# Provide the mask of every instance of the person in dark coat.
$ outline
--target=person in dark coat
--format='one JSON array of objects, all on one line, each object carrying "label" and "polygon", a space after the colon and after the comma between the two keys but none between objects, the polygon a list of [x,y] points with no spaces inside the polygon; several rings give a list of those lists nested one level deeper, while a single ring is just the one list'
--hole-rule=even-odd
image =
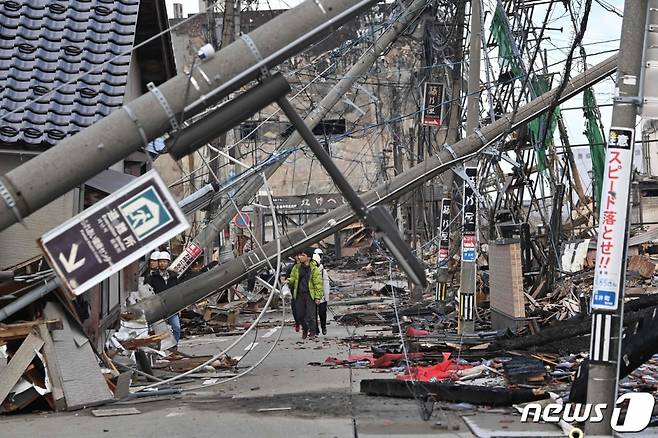
[{"label": "person in dark coat", "polygon": [[[168,269],[171,262],[171,255],[166,251],[159,252],[158,266],[158,270],[151,275],[148,279],[147,284],[151,285],[155,293],[158,294],[170,288],[179,284],[177,273]],[[179,314],[175,314],[170,317],[167,320],[171,327],[176,342],[178,342],[181,336],[181,328]]]}]

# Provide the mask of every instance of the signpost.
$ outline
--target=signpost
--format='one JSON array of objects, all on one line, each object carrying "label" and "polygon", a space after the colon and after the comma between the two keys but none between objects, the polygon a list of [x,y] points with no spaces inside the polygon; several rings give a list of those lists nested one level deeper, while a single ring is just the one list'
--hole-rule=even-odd
[{"label": "signpost", "polygon": [[182,275],[194,262],[203,252],[202,244],[196,240],[192,240],[185,248],[184,250],[172,263],[169,268],[178,274],[178,276]]},{"label": "signpost", "polygon": [[[344,205],[346,201],[342,194],[310,194],[306,195],[276,196],[272,198],[273,203],[278,211],[320,212],[324,212],[329,211]],[[263,199],[261,203],[268,203],[269,199]]]},{"label": "signpost", "polygon": [[612,127],[609,133],[608,152],[606,159],[600,210],[600,228],[597,244],[597,258],[591,307],[595,309],[612,311],[617,310],[621,285],[623,281],[622,269],[625,265],[626,244],[628,197],[617,195],[629,193],[629,187],[631,176],[633,154],[634,130]]},{"label": "signpost", "polygon": [[45,254],[48,261],[60,278],[68,291],[77,296],[84,292],[183,231],[189,227],[186,219],[164,183],[155,171],[150,171],[130,184],[117,191],[78,215],[43,235],[38,241]]},{"label": "signpost", "polygon": [[439,83],[432,83],[426,82],[424,85],[424,103],[422,115],[421,124],[427,126],[441,126],[441,117],[442,113],[443,85]]},{"label": "signpost", "polygon": [[237,215],[234,218],[233,222],[235,226],[239,229],[245,229],[249,227],[251,223],[251,219],[249,214],[248,213],[239,211]]},{"label": "signpost", "polygon": [[463,206],[462,227],[463,225],[461,260],[459,314],[460,318],[458,328],[460,334],[474,332],[475,298],[476,275],[477,237],[477,194],[474,189],[477,185],[477,167],[465,167],[465,175],[467,179],[464,181],[463,192]]},{"label": "signpost", "polygon": [[451,206],[451,198],[443,198],[441,205],[439,234],[440,238],[439,243],[439,265],[441,266],[446,265],[449,257],[449,247]]}]

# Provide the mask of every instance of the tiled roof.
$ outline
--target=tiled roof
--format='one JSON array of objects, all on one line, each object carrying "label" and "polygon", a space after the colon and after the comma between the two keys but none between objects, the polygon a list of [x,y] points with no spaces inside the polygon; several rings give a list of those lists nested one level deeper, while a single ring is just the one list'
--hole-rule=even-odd
[{"label": "tiled roof", "polygon": [[0,119],[0,143],[14,145],[51,146],[58,141],[83,129],[122,105],[129,68],[130,55],[122,56],[38,102],[32,104],[23,110],[5,117],[6,114],[29,100],[42,95],[85,72],[132,48],[140,0],[6,0],[0,4]]}]

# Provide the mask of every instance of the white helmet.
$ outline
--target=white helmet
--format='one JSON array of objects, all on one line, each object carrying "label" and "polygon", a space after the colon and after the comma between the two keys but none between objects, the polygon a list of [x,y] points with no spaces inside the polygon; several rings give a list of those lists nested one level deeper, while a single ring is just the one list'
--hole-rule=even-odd
[{"label": "white helmet", "polygon": [[157,260],[166,260],[171,261],[171,255],[166,251],[161,251],[163,252],[159,252],[159,259]]},{"label": "white helmet", "polygon": [[323,250],[321,248],[317,248],[314,250],[314,254],[324,255],[323,254]]},{"label": "white helmet", "polygon": [[160,256],[160,252],[158,251],[153,251],[150,256],[150,260],[153,261],[155,261],[159,260]]}]

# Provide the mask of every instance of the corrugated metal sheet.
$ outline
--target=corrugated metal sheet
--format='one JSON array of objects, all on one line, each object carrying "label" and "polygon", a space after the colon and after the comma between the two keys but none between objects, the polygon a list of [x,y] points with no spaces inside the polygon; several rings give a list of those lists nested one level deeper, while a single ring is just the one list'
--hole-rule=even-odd
[{"label": "corrugated metal sheet", "polygon": [[4,116],[31,99],[44,95],[49,91],[73,79],[81,73],[89,71],[132,48],[140,0],[98,0],[76,1],[29,0],[25,1],[7,0],[0,4],[0,104],[0,143],[14,145],[24,143],[31,145],[51,146],[63,138],[79,131],[121,106],[129,69],[130,55],[121,56],[96,71],[76,80],[55,93],[14,114]]}]

